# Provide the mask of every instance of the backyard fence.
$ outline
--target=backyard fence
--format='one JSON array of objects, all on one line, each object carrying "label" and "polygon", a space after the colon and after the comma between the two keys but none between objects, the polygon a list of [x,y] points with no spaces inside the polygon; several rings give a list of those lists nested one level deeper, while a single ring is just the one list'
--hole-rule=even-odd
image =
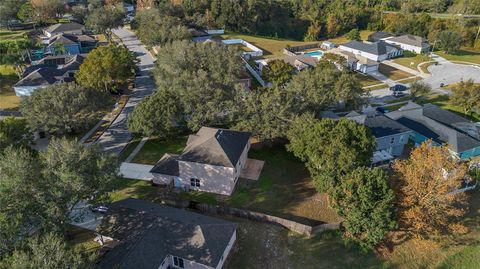
[{"label": "backyard fence", "polygon": [[259,222],[277,225],[281,226],[295,232],[309,237],[318,233],[328,230],[335,230],[339,228],[339,223],[325,223],[314,226],[304,224],[294,221],[258,212],[251,211],[243,209],[233,208],[227,206],[213,205],[182,200],[174,198],[167,198],[164,202],[175,207],[196,209],[201,212],[214,215],[229,216],[237,217]]},{"label": "backyard fence", "polygon": [[225,32],[225,30],[223,29],[209,29],[211,30],[206,30],[205,32],[210,35],[217,35],[224,34]]},{"label": "backyard fence", "polygon": [[245,64],[246,69],[247,69],[252,76],[260,83],[262,87],[264,87],[268,85],[268,83],[264,81],[258,72],[251,66],[250,65],[246,60],[243,60]]},{"label": "backyard fence", "polygon": [[228,45],[233,44],[240,44],[248,48],[253,51],[247,51],[243,52],[243,55],[250,55],[251,57],[255,57],[262,56],[264,51],[250,43],[245,41],[242,39],[228,39],[226,40],[222,40],[223,43]]},{"label": "backyard fence", "polygon": [[321,43],[314,43],[312,44],[308,44],[304,45],[294,46],[286,48],[283,50],[283,54],[290,56],[295,56],[296,54],[296,52],[303,51],[309,49],[315,48],[319,48],[321,47]]}]

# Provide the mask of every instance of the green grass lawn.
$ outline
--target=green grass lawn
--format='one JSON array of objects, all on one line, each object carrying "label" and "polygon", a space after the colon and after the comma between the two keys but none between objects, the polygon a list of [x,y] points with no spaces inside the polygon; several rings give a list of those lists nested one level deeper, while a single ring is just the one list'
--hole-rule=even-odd
[{"label": "green grass lawn", "polygon": [[[346,36],[347,35],[343,35],[338,37],[328,39],[328,41],[332,42],[338,45],[339,44],[346,43],[350,41]],[[367,40],[369,35],[372,33],[373,33],[373,31],[367,30],[361,30],[360,32],[360,36],[361,40]]]},{"label": "green grass lawn", "polygon": [[434,53],[450,61],[456,61],[469,62],[477,64],[480,64],[480,50],[474,50],[470,48],[462,48],[458,53],[454,54],[444,54],[446,53],[439,51],[437,51]]},{"label": "green grass lawn", "polygon": [[382,82],[376,79],[371,76],[355,72],[355,76],[360,82],[363,87],[371,86],[380,84],[384,84]]},{"label": "green grass lawn", "polygon": [[276,226],[254,222],[250,222],[242,219],[232,218],[230,220],[238,223],[236,246],[231,253],[225,265],[225,269],[247,269],[280,268],[323,269],[340,268],[360,268],[364,269],[375,268],[388,268],[385,262],[376,257],[373,253],[364,253],[354,248],[346,247],[335,232],[327,232],[316,236],[312,238],[308,238],[289,232],[285,229]]},{"label": "green grass lawn", "polygon": [[390,79],[395,81],[398,80],[407,78],[413,76],[412,74],[408,73],[403,71],[384,64],[380,64],[379,67],[378,71]]},{"label": "green grass lawn", "polygon": [[0,109],[18,109],[20,102],[20,98],[16,96],[12,86],[18,81],[18,77],[15,73],[14,67],[11,65],[0,65]]},{"label": "green grass lawn", "polygon": [[404,51],[404,56],[402,57],[397,58],[393,60],[396,63],[412,69],[417,70],[417,66],[421,63],[426,61],[430,61],[430,59],[428,55],[424,54],[418,54],[407,51]]},{"label": "green grass lawn", "polygon": [[158,162],[159,159],[166,153],[178,154],[182,152],[186,145],[187,136],[180,136],[177,138],[172,140],[158,139],[152,139],[147,141],[139,153],[135,157],[132,162],[137,163],[144,164],[148,164],[152,165]]},{"label": "green grass lawn", "polygon": [[14,31],[4,30],[0,30],[0,41],[5,40],[10,40],[21,39],[26,37],[26,35],[25,34],[29,31]]},{"label": "green grass lawn", "polygon": [[312,43],[318,43],[316,42],[307,42],[297,41],[285,39],[277,39],[257,36],[244,34],[231,33],[227,33],[221,36],[222,38],[227,39],[242,39],[263,50],[264,52],[264,58],[271,58],[278,57],[283,55],[283,49],[289,46],[295,46],[307,44]]},{"label": "green grass lawn", "polygon": [[118,201],[127,198],[137,198],[146,200],[151,201],[157,201],[159,198],[159,188],[151,185],[151,183],[147,181],[130,179],[122,178],[115,179],[110,187],[109,196],[112,202]]}]

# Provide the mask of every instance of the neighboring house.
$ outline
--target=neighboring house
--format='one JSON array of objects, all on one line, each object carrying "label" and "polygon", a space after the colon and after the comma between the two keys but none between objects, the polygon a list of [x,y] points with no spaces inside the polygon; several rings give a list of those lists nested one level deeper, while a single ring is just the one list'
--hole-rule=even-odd
[{"label": "neighboring house", "polygon": [[224,195],[231,195],[242,170],[246,162],[249,149],[250,149],[250,133],[206,127],[202,127],[195,135],[190,135],[183,153],[179,155],[169,154],[165,154],[150,171],[154,176],[152,181],[154,184],[165,185],[173,184],[177,188],[216,193]]},{"label": "neighboring house", "polygon": [[[306,54],[300,54],[296,55],[287,55],[282,58],[278,58],[295,68],[296,71],[302,71],[302,70],[315,67],[318,63],[319,60]],[[264,60],[266,59],[262,59],[256,61],[258,68],[258,69],[261,73],[265,67],[268,66],[268,62],[273,60],[275,59]]]},{"label": "neighboring house", "polygon": [[366,74],[367,73],[378,71],[379,65],[379,63],[377,62],[362,56],[356,55],[350,52],[346,51],[343,51],[339,53],[347,59],[347,66],[352,70],[361,72]]},{"label": "neighboring house", "polygon": [[[85,35],[58,34],[50,38],[45,50],[45,54],[51,54],[55,55],[60,54],[69,54],[73,55],[75,54],[86,53],[95,48],[97,44],[97,40],[91,36]],[[59,52],[59,46],[63,48]]]},{"label": "neighboring house", "polygon": [[58,34],[62,34],[62,33],[66,34],[77,35],[82,35],[86,30],[85,26],[81,24],[75,22],[72,22],[68,23],[60,23],[52,25],[48,27],[43,30],[44,35],[48,37],[49,38]]},{"label": "neighboring house", "polygon": [[335,43],[327,41],[326,41],[322,42],[322,43],[320,47],[325,50],[329,50],[335,48]]},{"label": "neighboring house", "polygon": [[24,76],[20,81],[16,83],[13,87],[17,96],[29,96],[37,89],[49,86],[54,84],[74,81],[74,75],[79,69],[86,55],[78,54],[71,56],[62,58],[60,57],[55,57],[42,59],[41,64],[32,66],[26,69]]},{"label": "neighboring house", "polygon": [[104,256],[98,264],[100,268],[145,269],[164,269],[171,268],[200,269],[221,269],[231,250],[236,240],[236,224],[228,221],[192,212],[138,199],[128,198],[111,204],[102,218],[101,224],[97,226],[96,231],[99,235],[100,241],[104,243],[106,247],[113,246]]},{"label": "neighboring house", "polygon": [[371,60],[379,62],[389,59],[401,56],[403,55],[403,50],[396,46],[387,43],[382,41],[373,43],[369,43],[357,41],[350,41],[350,42],[340,45],[339,49],[345,52],[349,52],[355,54],[353,55],[364,57]]},{"label": "neighboring house", "polygon": [[383,39],[385,42],[391,44],[399,46],[404,50],[414,52],[418,54],[427,52],[430,50],[430,46],[426,39],[423,38],[418,36],[410,35],[400,35],[402,36],[390,37]]},{"label": "neighboring house", "polygon": [[364,125],[369,128],[373,136],[375,137],[377,146],[372,161],[374,165],[385,162],[387,162],[403,154],[405,145],[409,142],[409,138],[413,133],[410,129],[374,110],[370,111],[365,111],[361,114],[353,111],[346,115],[345,118],[356,121],[356,122]]},{"label": "neighboring house", "polygon": [[378,42],[386,38],[394,36],[391,34],[386,32],[378,31],[379,32],[375,32],[369,35],[367,39],[370,42]]},{"label": "neighboring house", "polygon": [[384,114],[415,132],[411,137],[414,142],[418,145],[429,139],[438,145],[447,144],[451,152],[457,157],[463,160],[480,155],[480,124],[472,122],[452,112],[440,108],[431,104],[427,104],[423,106],[411,102],[397,110]]}]

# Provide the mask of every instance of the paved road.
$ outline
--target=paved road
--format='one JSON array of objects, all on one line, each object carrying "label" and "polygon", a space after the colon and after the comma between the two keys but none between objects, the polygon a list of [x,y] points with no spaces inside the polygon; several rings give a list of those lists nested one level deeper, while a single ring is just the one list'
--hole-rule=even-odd
[{"label": "paved road", "polygon": [[128,131],[127,124],[128,115],[132,112],[136,104],[143,98],[149,95],[154,91],[155,87],[154,81],[150,76],[149,70],[152,69],[154,60],[148,52],[145,47],[136,37],[134,33],[121,27],[113,32],[121,39],[128,49],[136,53],[140,61],[138,65],[141,71],[141,76],[135,78],[135,86],[129,100],[121,113],[109,128],[104,133],[99,139],[96,144],[103,148],[104,151],[119,154],[131,139],[131,133]]}]

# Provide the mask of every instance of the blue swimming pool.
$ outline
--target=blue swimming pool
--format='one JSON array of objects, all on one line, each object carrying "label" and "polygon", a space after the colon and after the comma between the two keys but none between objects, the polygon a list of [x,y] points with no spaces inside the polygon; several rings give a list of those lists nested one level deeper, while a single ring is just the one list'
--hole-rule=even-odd
[{"label": "blue swimming pool", "polygon": [[304,53],[306,54],[313,57],[321,57],[323,56],[323,52],[319,50],[317,51],[313,51]]}]

